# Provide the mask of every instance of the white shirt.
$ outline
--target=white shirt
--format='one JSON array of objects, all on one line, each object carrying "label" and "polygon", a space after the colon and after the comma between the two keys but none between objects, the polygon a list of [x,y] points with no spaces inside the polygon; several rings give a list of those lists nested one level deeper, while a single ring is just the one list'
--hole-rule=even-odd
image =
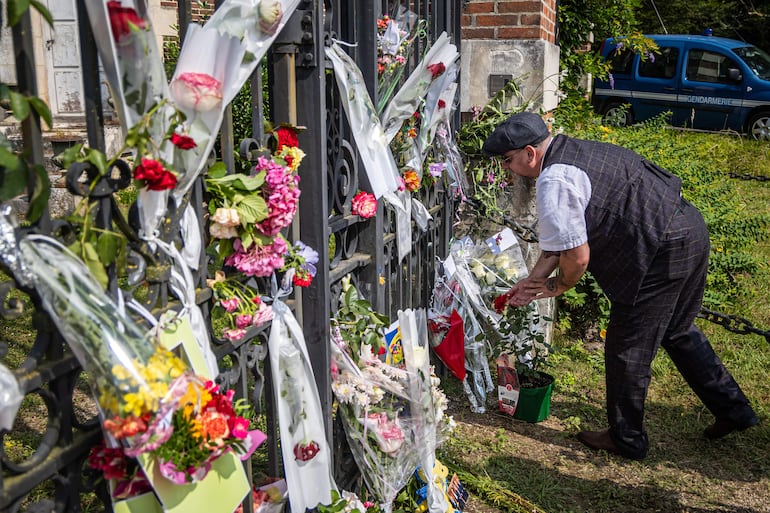
[{"label": "white shirt", "polygon": [[592,187],[588,176],[581,168],[566,164],[553,164],[542,170],[536,182],[536,199],[539,221],[539,243],[542,251],[561,251],[577,247],[587,242],[587,232],[585,218],[585,211],[591,196]]}]

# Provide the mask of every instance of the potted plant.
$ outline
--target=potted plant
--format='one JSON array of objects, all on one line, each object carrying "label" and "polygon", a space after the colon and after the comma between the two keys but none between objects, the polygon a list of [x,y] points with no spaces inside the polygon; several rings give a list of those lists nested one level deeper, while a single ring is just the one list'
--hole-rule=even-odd
[{"label": "potted plant", "polygon": [[550,399],[554,381],[553,376],[544,371],[551,348],[545,338],[544,322],[551,320],[539,314],[536,302],[520,307],[516,307],[505,304],[506,295],[502,295],[495,302],[495,309],[500,315],[497,325],[497,331],[501,339],[496,347],[496,353],[514,355],[514,363],[519,385],[519,397],[514,413],[514,418],[531,422],[540,422],[550,414]]}]

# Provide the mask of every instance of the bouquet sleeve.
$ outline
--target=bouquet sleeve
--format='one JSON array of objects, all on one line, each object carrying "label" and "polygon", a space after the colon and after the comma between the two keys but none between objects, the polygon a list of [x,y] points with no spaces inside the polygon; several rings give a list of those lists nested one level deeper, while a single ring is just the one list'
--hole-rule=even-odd
[{"label": "bouquet sleeve", "polygon": [[[394,193],[398,188],[398,170],[381,125],[367,90],[359,68],[336,42],[325,49],[327,57],[332,61],[337,84],[340,91],[344,109],[364,164],[374,197],[380,198],[387,193]],[[394,198],[393,203],[399,203]]]},{"label": "bouquet sleeve", "polygon": [[445,72],[446,70],[459,56],[456,46],[450,42],[447,33],[443,32],[399,90],[393,97],[384,112],[382,118],[382,125],[388,143],[394,138],[404,120],[412,116],[425,96],[433,80]]}]

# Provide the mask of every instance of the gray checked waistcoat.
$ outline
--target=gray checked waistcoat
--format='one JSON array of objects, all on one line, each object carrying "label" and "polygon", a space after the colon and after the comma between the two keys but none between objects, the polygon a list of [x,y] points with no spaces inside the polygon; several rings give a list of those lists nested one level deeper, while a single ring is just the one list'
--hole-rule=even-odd
[{"label": "gray checked waistcoat", "polygon": [[681,183],[680,179],[628,149],[605,143],[576,139],[559,134],[553,140],[544,158],[543,169],[550,165],[559,163],[576,166],[587,173],[593,189],[585,213],[590,259],[588,268],[611,301],[626,304],[634,304],[641,283],[661,243],[665,239],[668,226],[681,201]]}]

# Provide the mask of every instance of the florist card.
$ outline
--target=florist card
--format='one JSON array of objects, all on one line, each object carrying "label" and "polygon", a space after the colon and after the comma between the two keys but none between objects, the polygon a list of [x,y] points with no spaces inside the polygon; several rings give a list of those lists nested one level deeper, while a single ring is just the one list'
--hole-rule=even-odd
[{"label": "florist card", "polygon": [[162,476],[156,459],[145,454],[138,456],[139,460],[163,505],[163,510],[167,513],[232,513],[249,493],[250,487],[242,464],[237,455],[232,452],[228,452],[219,457],[211,463],[211,469],[202,480],[194,483],[182,484],[177,484]]},{"label": "florist card", "polygon": [[121,500],[113,500],[112,508],[114,513],[162,513],[163,509],[154,494],[150,492],[137,496]]},{"label": "florist card", "polygon": [[158,327],[158,336],[160,344],[165,348],[178,354],[193,370],[198,375],[207,379],[213,380],[217,376],[212,376],[208,369],[204,355],[195,339],[190,320],[188,316],[178,317],[175,312],[165,312],[161,317]]}]

